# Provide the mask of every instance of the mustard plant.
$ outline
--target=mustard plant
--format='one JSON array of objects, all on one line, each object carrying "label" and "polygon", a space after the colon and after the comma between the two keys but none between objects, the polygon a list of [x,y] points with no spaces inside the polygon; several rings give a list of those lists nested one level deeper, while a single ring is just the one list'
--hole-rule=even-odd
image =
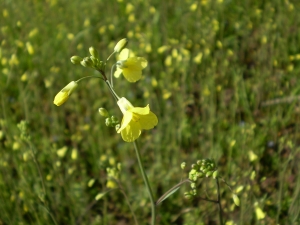
[{"label": "mustard plant", "polygon": [[[106,118],[105,121],[106,126],[115,128],[117,133],[121,134],[122,139],[126,142],[133,142],[134,147],[138,162],[146,188],[148,192],[151,203],[151,224],[154,225],[156,214],[155,203],[152,191],[142,163],[142,159],[140,153],[136,140],[140,137],[142,130],[146,130],[153,129],[158,123],[158,118],[150,109],[149,103],[144,107],[136,107],[124,97],[119,97],[113,86],[113,76],[118,77],[122,74],[128,82],[135,82],[141,79],[143,69],[146,68],[148,63],[146,59],[142,57],[131,56],[129,49],[125,48],[128,43],[128,39],[124,38],[115,45],[114,50],[108,57],[107,59],[103,61],[98,58],[98,52],[95,48],[91,47],[89,49],[90,56],[83,57],[77,56],[72,56],[70,60],[74,64],[94,69],[100,73],[100,75],[89,76],[83,77],[76,81],[72,81],[61,90],[55,97],[53,103],[58,106],[60,106],[66,102],[82,80],[89,78],[100,78],[105,82],[110,92],[114,98],[123,115],[121,122],[119,122],[118,118],[109,114],[107,110],[103,108],[99,108],[99,113]],[[120,184],[116,182],[118,177],[118,170],[112,169],[106,169],[109,177],[108,184],[108,188],[120,188]],[[119,59],[112,67],[111,69],[110,80],[106,74],[106,66],[108,61],[115,54],[117,54]],[[104,194],[96,195],[96,199],[100,199]],[[135,216],[134,219],[137,224]],[[127,199],[126,195],[123,196]]]}]

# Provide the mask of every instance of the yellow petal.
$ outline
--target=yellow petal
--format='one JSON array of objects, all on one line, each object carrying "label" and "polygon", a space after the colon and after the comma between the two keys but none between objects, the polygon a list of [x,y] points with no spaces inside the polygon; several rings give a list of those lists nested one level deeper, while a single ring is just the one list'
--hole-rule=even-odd
[{"label": "yellow petal", "polygon": [[118,68],[115,72],[114,75],[116,78],[119,78],[121,73],[122,73],[122,70]]},{"label": "yellow petal", "polygon": [[151,129],[155,126],[157,125],[158,121],[157,116],[153,113],[151,112],[147,115],[141,115],[140,118],[139,122],[140,122],[141,129],[143,129],[147,130]]},{"label": "yellow petal", "polygon": [[124,48],[119,55],[117,59],[118,60],[126,60],[129,56],[129,49],[128,48]]},{"label": "yellow petal", "polygon": [[133,70],[126,68],[124,68],[122,72],[123,72],[124,77],[130,82],[135,82],[139,80],[140,78],[141,80],[142,71],[140,70]]},{"label": "yellow petal", "polygon": [[61,92],[63,91],[60,92],[56,95],[54,100],[53,103],[58,106],[60,106],[67,101],[69,97],[68,92]]},{"label": "yellow petal", "polygon": [[141,115],[146,115],[150,113],[150,109],[148,104],[146,107],[136,107],[129,109],[130,112],[135,113]]},{"label": "yellow petal", "polygon": [[148,66],[147,65],[148,63],[146,59],[142,57],[130,57],[130,59],[129,57],[125,63],[125,65],[129,68],[133,70],[141,70]]},{"label": "yellow petal", "polygon": [[121,135],[124,141],[128,142],[132,142],[137,139],[140,135],[141,133],[140,124],[137,122],[135,122],[131,121],[126,127],[126,128],[121,131]]},{"label": "yellow petal", "polygon": [[119,133],[126,128],[131,121],[133,116],[134,115],[130,112],[128,111],[127,110],[124,114],[121,124],[121,126],[117,132],[118,133]]}]

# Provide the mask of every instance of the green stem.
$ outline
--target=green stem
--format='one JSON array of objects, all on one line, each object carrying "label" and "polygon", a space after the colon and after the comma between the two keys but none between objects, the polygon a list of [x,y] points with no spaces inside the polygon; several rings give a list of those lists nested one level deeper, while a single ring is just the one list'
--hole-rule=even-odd
[{"label": "green stem", "polygon": [[153,195],[152,190],[149,183],[148,178],[145,172],[144,168],[142,164],[141,157],[136,141],[133,142],[136,154],[138,161],[139,166],[141,171],[144,182],[150,198],[151,204],[151,213],[152,211],[151,225],[155,225],[156,214],[156,210],[155,203]]},{"label": "green stem", "polygon": [[223,225],[222,209],[221,202],[220,191],[219,184],[219,180],[220,179],[216,178],[217,190],[218,196],[217,203],[218,201],[219,215],[219,220],[221,225]]}]

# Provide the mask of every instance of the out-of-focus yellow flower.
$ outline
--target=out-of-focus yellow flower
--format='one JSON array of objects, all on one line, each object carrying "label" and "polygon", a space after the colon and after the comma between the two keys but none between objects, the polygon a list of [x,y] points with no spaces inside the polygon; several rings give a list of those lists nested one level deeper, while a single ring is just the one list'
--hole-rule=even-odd
[{"label": "out-of-focus yellow flower", "polygon": [[26,47],[29,54],[32,55],[34,54],[34,49],[30,42],[26,42]]},{"label": "out-of-focus yellow flower", "polygon": [[145,108],[139,107],[134,107],[126,98],[122,97],[122,98],[118,100],[117,104],[118,104],[124,116],[121,123],[121,126],[117,132],[120,133],[124,141],[128,142],[132,142],[137,139],[140,135],[142,129],[148,130],[153,128],[157,125],[158,121],[157,117],[154,113],[150,111],[150,108],[148,104]]},{"label": "out-of-focus yellow flower", "polygon": [[134,82],[138,81],[141,77],[143,68],[146,68],[148,63],[146,59],[142,57],[129,57],[129,50],[125,48],[126,49],[123,49],[119,57],[119,60],[116,65],[117,65],[117,69],[114,74],[114,76],[118,78],[120,75],[122,73],[126,79],[130,82]]},{"label": "out-of-focus yellow flower", "polygon": [[53,103],[58,106],[59,106],[66,102],[71,94],[76,88],[79,85],[74,81],[71,82],[66,86],[56,95]]}]

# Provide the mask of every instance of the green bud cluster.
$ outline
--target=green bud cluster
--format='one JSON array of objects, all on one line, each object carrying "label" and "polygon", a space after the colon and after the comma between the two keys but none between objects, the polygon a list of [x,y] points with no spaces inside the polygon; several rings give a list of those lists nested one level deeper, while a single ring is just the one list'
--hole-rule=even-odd
[{"label": "green bud cluster", "polygon": [[189,173],[189,179],[194,182],[196,182],[198,178],[208,177],[212,177],[215,179],[217,178],[218,174],[216,163],[211,159],[205,159],[201,160],[198,160],[197,163],[192,165],[192,168],[190,172]]},{"label": "green bud cluster", "polygon": [[196,197],[197,192],[196,189],[192,189],[191,191],[187,192],[184,193],[184,197],[187,199],[192,199],[195,195]]},{"label": "green bud cluster", "polygon": [[30,141],[31,139],[31,137],[28,131],[28,122],[24,120],[22,120],[17,126],[19,129],[21,133],[20,136],[21,139],[25,141]]},{"label": "green bud cluster", "polygon": [[[209,177],[213,177],[213,179],[216,179],[218,176],[218,172],[216,164],[214,160],[210,159],[201,159],[203,160],[198,160],[196,164],[192,164],[191,167],[191,169],[189,173],[189,179],[191,183],[191,189],[189,192],[185,192],[184,194],[185,198],[190,199],[197,194],[196,187],[197,189],[197,187],[196,183],[199,178]],[[184,168],[185,167],[185,163],[182,163],[181,166],[182,167]]]},{"label": "green bud cluster", "polygon": [[119,120],[114,116],[110,116],[112,117],[107,117],[105,120],[105,122],[106,126],[111,127],[115,127],[120,124]]},{"label": "green bud cluster", "polygon": [[83,58],[79,56],[72,56],[71,59],[70,59],[73,64],[80,64],[85,67],[88,67],[93,68],[99,70],[103,70],[105,65],[104,62],[99,60],[98,56],[98,52],[95,48],[91,47],[89,49],[89,54],[90,52],[91,56],[85,57]]}]

